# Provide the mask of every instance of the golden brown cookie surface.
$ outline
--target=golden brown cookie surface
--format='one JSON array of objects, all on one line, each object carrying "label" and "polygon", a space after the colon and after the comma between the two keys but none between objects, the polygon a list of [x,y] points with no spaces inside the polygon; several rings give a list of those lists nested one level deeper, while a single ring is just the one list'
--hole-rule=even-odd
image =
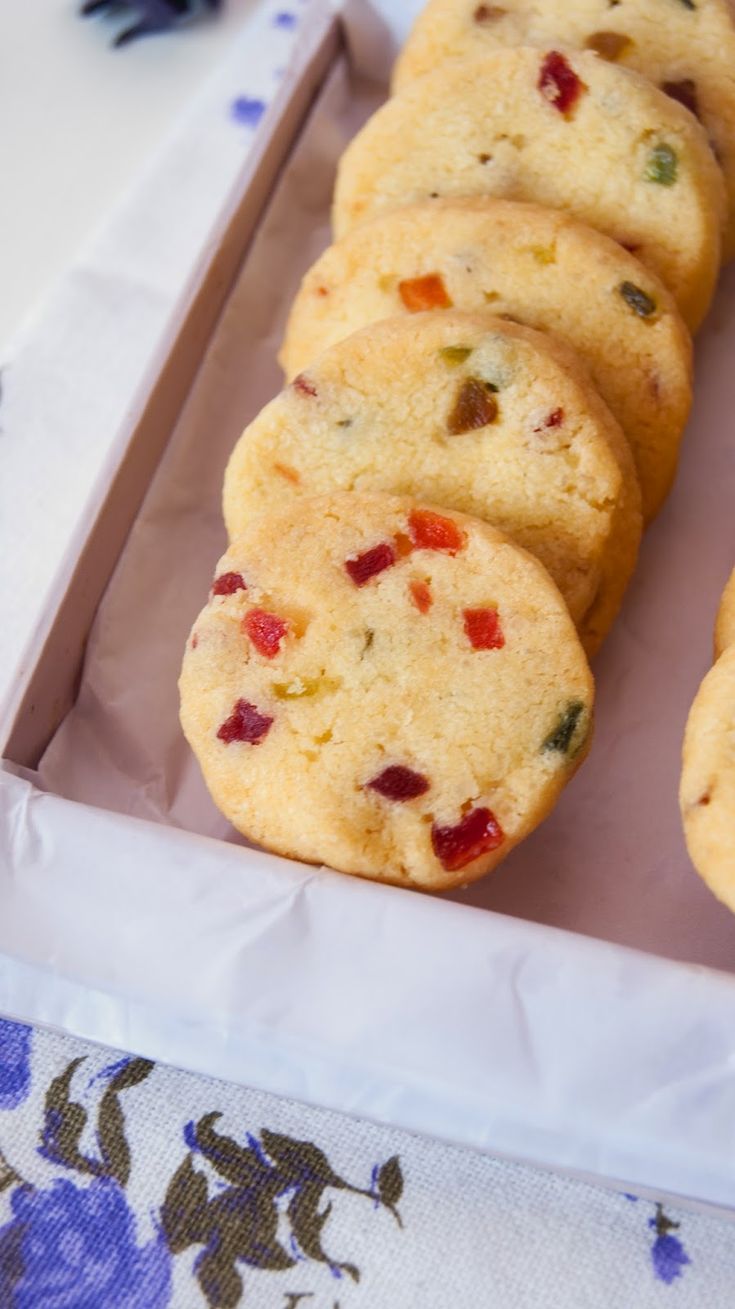
[{"label": "golden brown cookie surface", "polygon": [[644,517],[649,521],[662,505],[675,474],[680,439],[691,405],[691,341],[672,298],[655,276],[615,242],[559,211],[517,202],[478,197],[421,204],[397,210],[359,228],[325,252],[307,274],[292,309],[280,359],[289,377],[305,368],[323,349],[372,321],[437,306],[471,310],[486,309],[556,335],[573,347],[589,368],[596,387],[620,423],[632,449],[641,484]]},{"label": "golden brown cookie surface", "polygon": [[725,215],[725,187],[704,131],[690,112],[641,76],[589,53],[508,47],[468,60],[451,61],[416,81],[378,110],[348,147],[339,165],[333,215],[337,239],[359,224],[405,204],[448,196],[488,195],[532,201],[565,210],[634,250],[638,258],[659,275],[673,294],[688,325],[694,330],[707,310],[716,281]]},{"label": "golden brown cookie surface", "polygon": [[735,28],[732,9],[726,0],[628,0],[623,4],[612,5],[606,0],[504,0],[503,6],[478,4],[476,0],[430,0],[420,15],[397,63],[393,86],[398,91],[415,77],[427,73],[447,58],[465,57],[498,47],[526,45],[594,50],[604,59],[638,71],[693,112],[702,123],[724,172],[729,196],[729,216],[725,241],[726,258],[735,256]]},{"label": "golden brown cookie surface", "polygon": [[300,500],[253,521],[219,564],[210,600],[192,627],[180,680],[182,724],[216,803],[237,828],[270,850],[356,874],[436,890],[475,879],[490,870],[547,814],[587,749],[594,684],[563,600],[539,564],[488,525],[400,497],[352,494]]}]

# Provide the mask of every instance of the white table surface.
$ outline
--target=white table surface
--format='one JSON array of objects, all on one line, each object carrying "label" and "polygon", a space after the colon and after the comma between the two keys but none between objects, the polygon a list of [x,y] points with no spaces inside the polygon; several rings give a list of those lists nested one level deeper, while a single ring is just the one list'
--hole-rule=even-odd
[{"label": "white table surface", "polygon": [[5,128],[0,134],[0,349],[127,188],[221,56],[259,0],[226,0],[220,15],[183,29],[137,41],[116,51],[110,43],[121,22],[99,17],[80,20],[76,0],[6,0],[0,4],[0,115]]}]

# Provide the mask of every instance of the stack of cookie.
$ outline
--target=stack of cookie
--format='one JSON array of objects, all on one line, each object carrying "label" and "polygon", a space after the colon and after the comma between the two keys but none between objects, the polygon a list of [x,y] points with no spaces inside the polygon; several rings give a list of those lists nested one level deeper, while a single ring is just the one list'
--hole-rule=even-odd
[{"label": "stack of cookie", "polygon": [[291,312],[280,359],[291,382],[245,431],[226,469],[223,510],[233,545],[218,568],[209,604],[195,624],[181,675],[182,721],[215,800],[237,828],[278,852],[379,879],[439,889],[482,876],[547,814],[588,745],[593,692],[588,666],[616,616],[637,557],[642,525],[654,518],[671,486],[691,398],[691,338],[713,296],[723,246],[735,248],[735,223],[727,199],[735,200],[735,30],[724,0],[541,1],[530,12],[517,0],[499,6],[432,0],[416,25],[395,71],[395,94],[352,141],[339,166],[334,205],[335,242],[306,275]]},{"label": "stack of cookie", "polygon": [[687,846],[695,867],[716,896],[735,912],[735,569],[722,595],[715,628],[715,663],[703,681],[690,710],[684,739],[683,760],[679,799]]}]

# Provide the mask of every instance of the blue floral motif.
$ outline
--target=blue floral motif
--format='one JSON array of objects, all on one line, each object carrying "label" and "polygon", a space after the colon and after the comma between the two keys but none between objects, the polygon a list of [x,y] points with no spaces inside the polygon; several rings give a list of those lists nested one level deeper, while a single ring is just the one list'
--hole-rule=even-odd
[{"label": "blue floral motif", "polygon": [[0,1019],[0,1109],[13,1109],[19,1106],[27,1096],[30,1088],[30,1061],[32,1029],[24,1024]]},{"label": "blue floral motif", "polygon": [[135,1221],[121,1188],[111,1179],[97,1179],[84,1188],[67,1179],[57,1179],[48,1190],[37,1191],[25,1185],[16,1189],[11,1200],[13,1220],[0,1229],[0,1305],[11,1309],[164,1309],[171,1297],[171,1260],[161,1235],[141,1248],[136,1245]]},{"label": "blue floral motif", "polygon": [[649,1218],[649,1227],[658,1233],[651,1249],[651,1256],[655,1276],[669,1286],[674,1280],[682,1275],[682,1271],[691,1261],[678,1237],[671,1234],[671,1228],[678,1228],[679,1224],[666,1218],[659,1204],[655,1218]]},{"label": "blue floral motif", "polygon": [[249,127],[256,127],[265,112],[266,106],[264,101],[242,95],[231,102],[231,115],[237,122]]},{"label": "blue floral motif", "polygon": [[297,25],[298,21],[297,15],[289,12],[282,11],[275,15],[273,21],[274,26],[287,30],[291,30]]}]

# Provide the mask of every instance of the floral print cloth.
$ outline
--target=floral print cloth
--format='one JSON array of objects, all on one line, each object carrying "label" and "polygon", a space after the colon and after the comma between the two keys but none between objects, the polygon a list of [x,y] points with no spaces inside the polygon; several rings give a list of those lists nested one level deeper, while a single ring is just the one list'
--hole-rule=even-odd
[{"label": "floral print cloth", "polygon": [[104,1051],[69,1038],[0,1019],[0,1309],[230,1309],[243,1304],[263,1309],[527,1309],[571,1309],[726,1306],[735,1302],[735,1226],[723,1220],[600,1189],[154,1064],[145,1059]]}]

